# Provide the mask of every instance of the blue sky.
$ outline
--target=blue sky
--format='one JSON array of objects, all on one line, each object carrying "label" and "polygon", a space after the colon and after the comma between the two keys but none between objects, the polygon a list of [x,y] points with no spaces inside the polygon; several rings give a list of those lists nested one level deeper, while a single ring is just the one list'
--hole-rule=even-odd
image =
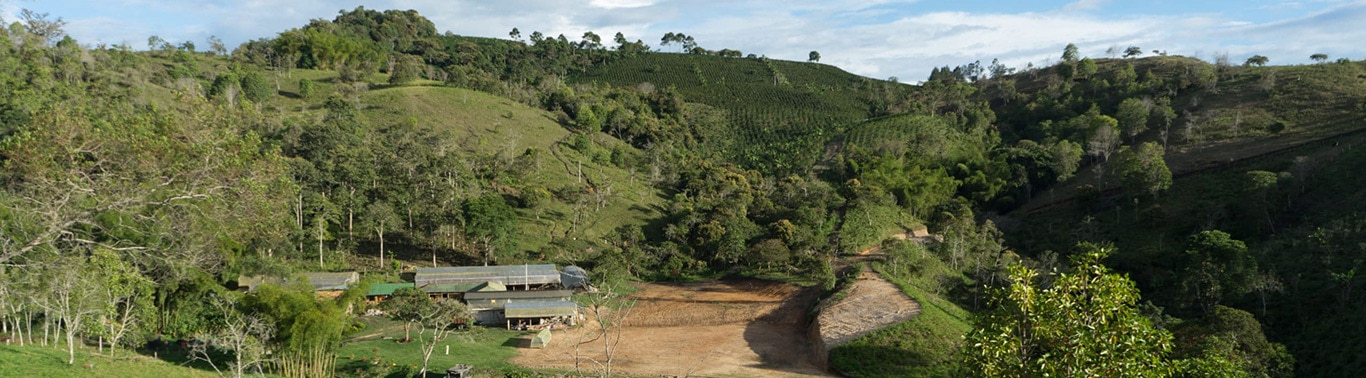
[{"label": "blue sky", "polygon": [[1111,47],[1139,46],[1150,55],[1153,49],[1208,60],[1224,52],[1236,63],[1256,53],[1269,57],[1272,64],[1307,64],[1309,55],[1323,52],[1333,58],[1366,59],[1366,4],[1366,0],[1234,1],[1155,0],[1151,1],[1087,0],[1056,1],[776,0],[730,1],[698,0],[370,0],[362,1],[286,0],[0,0],[6,22],[15,21],[18,9],[27,8],[68,20],[67,32],[86,45],[126,43],[136,48],[145,48],[148,35],[156,35],[173,42],[189,40],[203,46],[211,34],[224,40],[230,48],[250,39],[269,37],[317,18],[332,19],[339,10],[364,6],[370,9],[415,9],[435,22],[438,30],[465,35],[505,38],[514,26],[527,35],[534,31],[576,39],[588,30],[609,38],[618,31],[655,47],[665,32],[680,32],[693,36],[703,48],[730,48],[780,59],[805,60],[808,51],[820,51],[823,61],[854,73],[877,78],[898,77],[905,81],[921,81],[933,67],[997,59],[1013,67],[1052,64],[1068,42],[1077,44],[1084,56],[1105,57]]}]

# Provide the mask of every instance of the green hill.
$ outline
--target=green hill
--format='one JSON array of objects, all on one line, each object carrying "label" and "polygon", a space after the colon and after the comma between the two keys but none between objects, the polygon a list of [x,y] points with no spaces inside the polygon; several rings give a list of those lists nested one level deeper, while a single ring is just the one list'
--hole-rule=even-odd
[{"label": "green hill", "polygon": [[887,87],[887,83],[850,74],[834,66],[757,58],[734,58],[688,54],[647,53],[613,60],[587,68],[583,73],[571,76],[573,82],[604,84],[619,87],[674,90],[689,102],[699,103],[724,111],[727,126],[707,128],[698,131],[703,147],[743,166],[776,173],[799,172],[812,168],[824,153],[824,146],[855,124],[876,114],[875,93],[888,89],[904,92],[908,87]]}]

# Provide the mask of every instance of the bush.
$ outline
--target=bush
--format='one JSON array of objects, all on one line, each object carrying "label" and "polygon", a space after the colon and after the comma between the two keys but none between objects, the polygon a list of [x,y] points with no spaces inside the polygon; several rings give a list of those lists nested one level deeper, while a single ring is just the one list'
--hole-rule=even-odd
[{"label": "bush", "polygon": [[315,91],[314,82],[308,79],[300,79],[299,84],[299,95],[304,99],[311,98]]},{"label": "bush", "polygon": [[260,102],[269,98],[275,93],[269,81],[264,75],[256,71],[251,71],[242,76],[241,81],[241,87],[246,98],[254,102]]}]

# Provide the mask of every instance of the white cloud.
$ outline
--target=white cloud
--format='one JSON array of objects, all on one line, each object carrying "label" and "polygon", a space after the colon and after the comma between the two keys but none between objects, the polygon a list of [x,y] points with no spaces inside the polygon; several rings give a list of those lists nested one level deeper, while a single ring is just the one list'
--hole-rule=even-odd
[{"label": "white cloud", "polygon": [[592,6],[606,9],[627,8],[637,8],[652,5],[655,3],[650,0],[590,0],[589,3]]}]

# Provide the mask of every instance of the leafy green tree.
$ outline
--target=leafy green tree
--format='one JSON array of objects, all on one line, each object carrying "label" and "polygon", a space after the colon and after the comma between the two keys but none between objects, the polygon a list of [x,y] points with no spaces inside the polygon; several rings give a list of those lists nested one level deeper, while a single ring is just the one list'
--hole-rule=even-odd
[{"label": "leafy green tree", "polygon": [[1246,377],[1294,377],[1295,358],[1288,353],[1284,345],[1268,341],[1263,332],[1263,327],[1253,315],[1245,311],[1220,305],[1216,305],[1202,317],[1177,324],[1172,330],[1177,340],[1175,354],[1194,357],[1203,354],[1221,354],[1221,358],[1230,362],[1230,367],[1240,370]]},{"label": "leafy green tree", "polygon": [[311,287],[302,287],[297,290],[289,290],[273,284],[265,284],[245,297],[243,303],[246,312],[260,315],[269,322],[276,333],[270,343],[276,360],[275,373],[283,376],[300,378],[311,377],[332,376],[336,358],[335,351],[341,344],[342,333],[345,328],[347,315],[332,301],[320,298],[312,292]]},{"label": "leafy green tree", "polygon": [[1139,56],[1143,54],[1143,50],[1137,46],[1128,46],[1124,51],[1123,58],[1127,58]]},{"label": "leafy green tree", "polygon": [[253,102],[259,103],[271,97],[275,91],[270,82],[261,72],[252,70],[245,73],[241,78],[241,86],[244,96]]},{"label": "leafy green tree", "polygon": [[1068,43],[1065,47],[1062,57],[1063,62],[1070,65],[1075,64],[1080,58],[1078,47],[1072,43]]},{"label": "leafy green tree", "polygon": [[993,292],[991,301],[994,308],[977,319],[975,329],[968,334],[964,349],[965,373],[983,377],[1036,377],[1049,376],[1072,377],[1169,377],[1175,369],[1168,357],[1172,347],[1172,337],[1168,332],[1154,326],[1137,308],[1139,293],[1134,283],[1125,276],[1112,272],[1100,262],[1114,251],[1113,247],[1083,243],[1081,254],[1074,256],[1072,273],[1054,273],[1051,286],[1041,286],[1037,272],[1019,265],[1010,268],[1010,287]]},{"label": "leafy green tree", "polygon": [[515,241],[512,236],[516,233],[513,227],[516,216],[515,211],[501,196],[495,193],[489,193],[478,197],[467,199],[463,206],[463,214],[465,218],[465,231],[467,238],[475,242],[479,249],[486,265],[497,260],[497,253],[515,248]]},{"label": "leafy green tree", "polygon": [[1132,192],[1144,191],[1156,198],[1158,193],[1170,187],[1172,183],[1172,175],[1167,166],[1164,159],[1165,152],[1163,147],[1154,142],[1146,142],[1134,149],[1126,146],[1120,150],[1117,170],[1124,187]]},{"label": "leafy green tree", "polygon": [[514,27],[508,34],[510,39],[520,41],[521,37],[521,33],[518,28]]},{"label": "leafy green tree", "polygon": [[1310,56],[1310,59],[1316,62],[1321,63],[1327,61],[1329,57],[1327,54],[1321,53],[1315,53]]},{"label": "leafy green tree", "polygon": [[1119,123],[1120,130],[1132,139],[1143,132],[1147,129],[1148,118],[1151,111],[1152,104],[1148,100],[1136,98],[1129,98],[1122,101],[1118,106],[1115,117]]},{"label": "leafy green tree", "polygon": [[1094,75],[1098,72],[1098,64],[1093,60],[1088,57],[1081,59],[1078,63],[1076,71],[1076,77],[1080,79],[1087,79]]},{"label": "leafy green tree", "polygon": [[813,50],[809,52],[808,57],[808,62],[819,62],[821,58],[821,56],[819,52]]},{"label": "leafy green tree", "polygon": [[1269,58],[1261,55],[1253,55],[1246,60],[1244,65],[1247,66],[1254,66],[1254,65],[1259,67],[1263,66],[1269,62]]},{"label": "leafy green tree", "polygon": [[1192,235],[1189,240],[1186,252],[1186,272],[1182,276],[1182,288],[1188,303],[1206,312],[1210,311],[1225,300],[1239,297],[1252,291],[1258,271],[1256,261],[1248,251],[1244,243],[1219,230],[1211,230]]},{"label": "leafy green tree", "polygon": [[207,92],[209,97],[215,99],[222,98],[230,104],[235,104],[237,96],[240,92],[240,78],[232,72],[226,72],[217,76],[211,84]]},{"label": "leafy green tree", "polygon": [[408,84],[419,78],[424,67],[420,57],[409,55],[402,55],[398,57],[388,80],[389,84],[400,85]]},{"label": "leafy green tree", "polygon": [[390,319],[404,322],[405,337],[402,342],[411,341],[411,326],[422,319],[421,315],[425,310],[433,305],[434,300],[421,290],[410,286],[397,288],[389,298],[380,303],[380,307]]}]

